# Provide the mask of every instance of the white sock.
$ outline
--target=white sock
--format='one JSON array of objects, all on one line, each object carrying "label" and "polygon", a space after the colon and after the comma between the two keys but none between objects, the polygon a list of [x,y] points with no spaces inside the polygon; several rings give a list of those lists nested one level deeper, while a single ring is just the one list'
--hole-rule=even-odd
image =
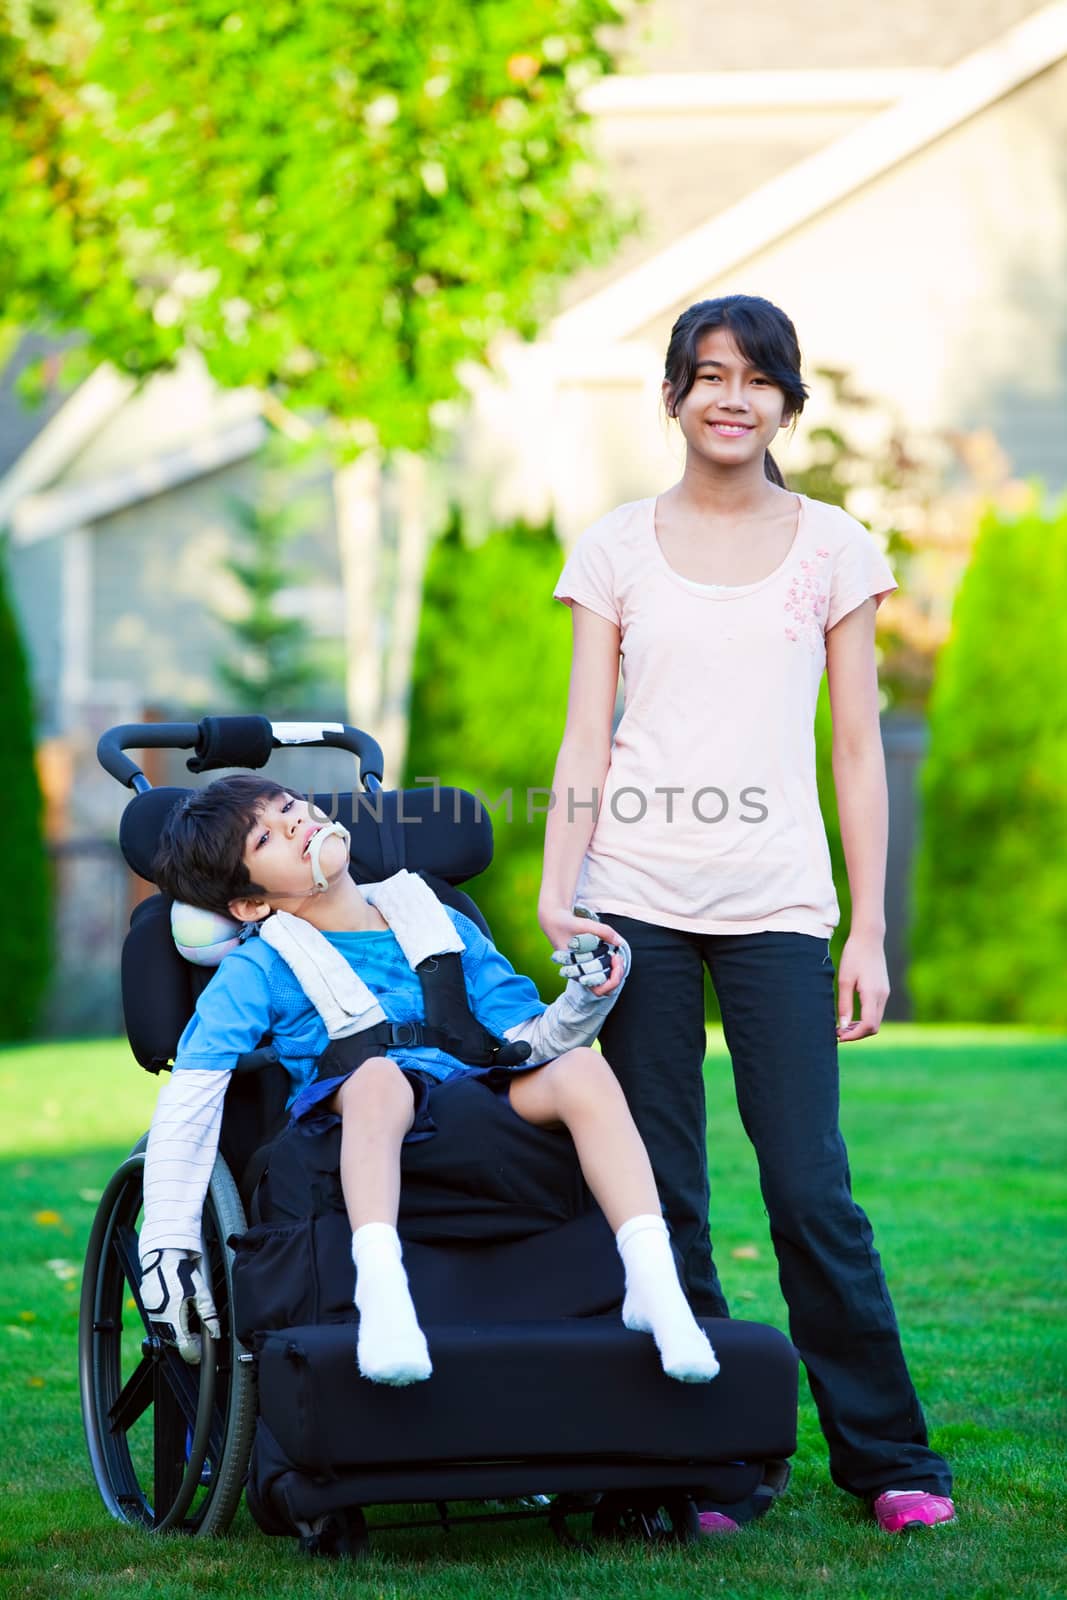
[{"label": "white sock", "polygon": [[378,1222],[360,1226],[352,1236],[352,1256],[357,1275],[354,1302],[361,1315],[357,1343],[357,1362],[362,1375],[372,1381],[397,1386],[423,1381],[431,1375],[432,1367],[426,1341],[418,1322],[402,1261],[401,1242],[394,1226]]},{"label": "white sock", "polygon": [[694,1318],[679,1281],[666,1227],[661,1216],[646,1214],[632,1217],[619,1229],[615,1239],[625,1268],[626,1292],[622,1313],[625,1327],[652,1334],[661,1357],[666,1374],[682,1382],[709,1382],[720,1370],[712,1346]]}]

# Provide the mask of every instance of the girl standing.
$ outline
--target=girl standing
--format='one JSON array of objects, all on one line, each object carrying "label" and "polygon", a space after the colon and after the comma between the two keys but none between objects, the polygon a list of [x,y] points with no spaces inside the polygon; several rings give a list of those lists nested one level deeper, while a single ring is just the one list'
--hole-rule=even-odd
[{"label": "girl standing", "polygon": [[[600,1036],[648,1147],[694,1307],[705,1314],[729,1315],[710,1253],[704,1088],[704,967],[718,996],[742,1121],[755,1150],[792,1337],[805,1363],[838,1486],[867,1499],[885,1530],[952,1520],[951,1474],[930,1447],[868,1220],[852,1198],[846,1150],[838,1126],[838,1046],[877,1033],[889,991],[883,945],[887,802],[874,646],[875,612],[896,581],[866,530],[843,510],[788,492],[768,450],[778,431],[799,415],[806,397],[795,330],[783,312],[763,299],[735,295],[694,305],[677,320],[668,346],[662,395],[687,444],[684,476],[668,493],[612,510],[578,539],[554,594],[573,609],[574,653],[566,727],[554,777],[555,806],[548,819],[538,920],[554,947],[589,931],[631,943],[634,969]],[[814,714],[824,666],[828,674],[833,726],[833,770],[854,912],[839,974],[837,1013],[829,938],[840,916],[816,789]],[[611,920],[591,923],[571,912],[577,897]],[[620,660],[624,685],[624,715],[611,737]]]}]

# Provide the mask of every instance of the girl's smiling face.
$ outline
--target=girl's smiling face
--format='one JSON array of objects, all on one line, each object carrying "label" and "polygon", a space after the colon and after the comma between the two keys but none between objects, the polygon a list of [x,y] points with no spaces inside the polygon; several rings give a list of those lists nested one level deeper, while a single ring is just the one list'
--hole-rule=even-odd
[{"label": "girl's smiling face", "polygon": [[781,427],[791,420],[784,393],[757,368],[752,367],[724,328],[705,333],[698,342],[694,382],[686,395],[675,403],[670,384],[664,381],[663,394],[668,413],[676,417],[689,449],[718,466],[741,466],[762,459]]},{"label": "girl's smiling face", "polygon": [[[315,891],[309,847],[314,834],[329,822],[327,818],[301,798],[283,793],[266,801],[246,838],[243,859],[253,883],[261,886],[263,895],[232,903],[236,913],[242,920],[259,920],[278,904],[284,909],[296,910],[298,904],[311,898]],[[331,835],[324,841],[321,854],[321,868],[330,881],[344,873],[348,863],[348,845],[339,835]]]}]

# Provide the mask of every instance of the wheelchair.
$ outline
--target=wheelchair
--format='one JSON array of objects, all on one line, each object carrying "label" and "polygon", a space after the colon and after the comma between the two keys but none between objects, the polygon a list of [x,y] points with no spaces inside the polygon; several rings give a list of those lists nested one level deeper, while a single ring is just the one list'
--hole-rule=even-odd
[{"label": "wheelchair", "polygon": [[[607,1224],[591,1200],[570,1217],[529,1215],[479,1203],[467,1180],[459,1222],[447,1188],[404,1169],[400,1226],[413,1296],[434,1357],[434,1377],[409,1389],[370,1384],[357,1373],[347,1225],[330,1141],[311,1150],[306,1206],[287,1204],[273,1154],[286,1123],[287,1079],[267,1040],[238,1063],[227,1091],[221,1140],[204,1207],[205,1269],[222,1326],[219,1340],[204,1338],[201,1364],[191,1367],[154,1330],[141,1304],[138,1235],[146,1135],[106,1185],[91,1231],[83,1279],[79,1333],[79,1378],[89,1460],[104,1507],[114,1519],[150,1530],[206,1537],[225,1532],[243,1496],[264,1532],[292,1537],[312,1556],[360,1555],[368,1547],[368,1507],[432,1507],[435,1515],[388,1521],[387,1528],[543,1515],[562,1543],[575,1542],[568,1518],[589,1513],[594,1536],[683,1542],[700,1536],[696,1498],[744,1522],[762,1514],[784,1488],[796,1446],[797,1356],[785,1336],[759,1323],[702,1319],[722,1365],[712,1385],[683,1386],[664,1376],[650,1339],[622,1327],[622,1272]],[[492,857],[492,823],[473,795],[457,789],[384,790],[381,750],[369,734],[340,724],[272,723],[264,717],[207,717],[199,723],[120,725],[101,737],[97,756],[107,773],[134,792],[120,819],[120,845],[129,867],[148,881],[162,823],[187,789],[152,786],[126,750],[192,750],[191,771],[262,767],[285,746],[340,750],[356,757],[360,787],[346,794],[308,794],[351,833],[351,870],[357,882],[378,881],[405,867],[488,933],[482,913],[459,886],[485,869]],[[170,1069],[181,1033],[212,970],[183,960],[171,936],[168,900],[157,893],[135,907],[121,957],[123,1008],[132,1055],[150,1073]],[[296,1262],[297,1298],[278,1291],[281,1258]]]}]

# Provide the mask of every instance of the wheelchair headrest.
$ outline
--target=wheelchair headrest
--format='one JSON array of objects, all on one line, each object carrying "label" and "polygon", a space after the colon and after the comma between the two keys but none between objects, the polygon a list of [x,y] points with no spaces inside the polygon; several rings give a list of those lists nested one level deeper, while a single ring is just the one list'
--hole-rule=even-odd
[{"label": "wheelchair headrest", "polygon": [[[492,824],[483,804],[465,790],[441,787],[361,794],[316,794],[310,797],[325,814],[340,821],[351,833],[350,870],[357,882],[375,882],[402,869],[433,874],[451,884],[463,883],[483,871],[491,862],[493,850]],[[125,808],[120,825],[120,845],[126,861],[139,876],[151,882],[160,833],[169,811],[191,791],[184,788],[158,787],[136,795]]]}]

